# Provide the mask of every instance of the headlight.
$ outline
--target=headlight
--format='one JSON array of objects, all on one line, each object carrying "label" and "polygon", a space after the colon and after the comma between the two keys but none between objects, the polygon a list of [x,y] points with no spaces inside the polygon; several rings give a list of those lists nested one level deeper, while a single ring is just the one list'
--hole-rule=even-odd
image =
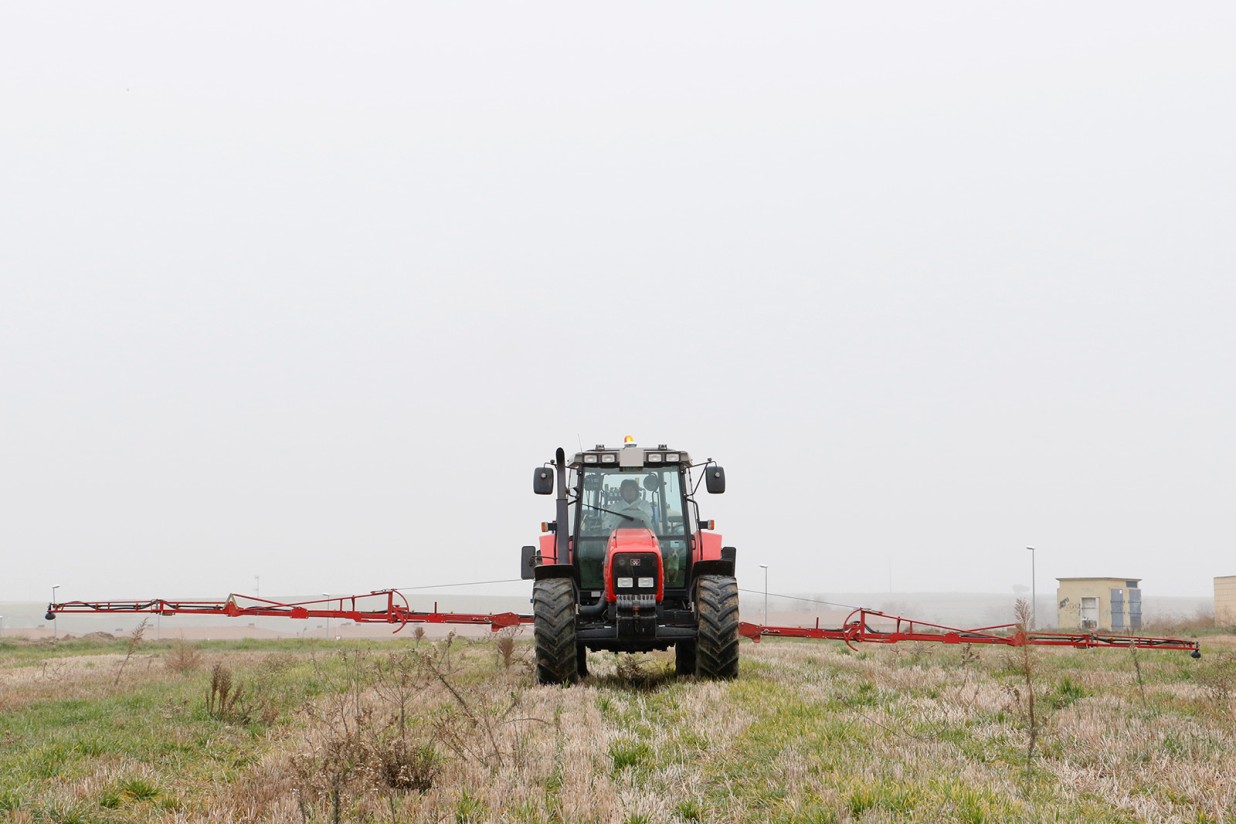
[{"label": "headlight", "polygon": [[[654,577],[640,577],[638,580],[638,587],[649,589],[654,587]],[[629,581],[631,579],[625,579]]]},{"label": "headlight", "polygon": [[662,461],[663,455],[662,453],[657,453],[653,452],[647,454],[646,458],[649,463],[659,463]]},{"label": "headlight", "polygon": [[605,453],[601,455],[601,463],[617,463],[617,455],[613,453]]},{"label": "headlight", "polygon": [[665,460],[669,462],[678,462],[680,459],[680,453],[665,453]]},{"label": "headlight", "polygon": [[594,454],[586,454],[583,459],[585,464],[586,463],[594,464],[598,462],[598,456]]},{"label": "headlight", "polygon": [[622,588],[629,589],[633,587],[633,577],[620,577],[616,579],[616,588]]}]

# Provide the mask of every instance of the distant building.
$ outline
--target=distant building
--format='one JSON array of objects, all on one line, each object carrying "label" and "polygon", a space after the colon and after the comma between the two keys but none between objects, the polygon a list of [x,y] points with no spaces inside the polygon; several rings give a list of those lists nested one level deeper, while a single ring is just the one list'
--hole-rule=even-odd
[{"label": "distant building", "polygon": [[[1142,627],[1142,612],[1140,579],[1116,578],[1058,578],[1057,600],[1058,612],[1057,625],[1063,629],[1081,629],[1115,631],[1136,630]],[[1236,588],[1236,577],[1232,580]]]},{"label": "distant building", "polygon": [[1236,575],[1232,576],[1219,576],[1214,578],[1214,605],[1216,626],[1231,626],[1236,625]]}]

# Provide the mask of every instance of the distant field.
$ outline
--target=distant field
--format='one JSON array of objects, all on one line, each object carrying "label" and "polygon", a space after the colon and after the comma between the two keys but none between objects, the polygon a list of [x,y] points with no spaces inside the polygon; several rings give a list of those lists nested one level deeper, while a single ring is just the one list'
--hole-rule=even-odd
[{"label": "distant field", "polygon": [[590,655],[590,678],[570,689],[533,686],[527,635],[509,641],[504,661],[501,638],[414,642],[239,641],[186,644],[75,641],[58,645],[0,641],[0,817],[19,822],[290,821],[736,822],[923,821],[1236,821],[1236,636],[1210,634],[1203,638],[1204,659],[1195,662],[1184,653],[1034,650],[1027,660],[1019,650],[907,644],[851,651],[837,643],[780,641],[744,642],[741,675],[735,682],[709,683],[671,677],[672,655]]}]

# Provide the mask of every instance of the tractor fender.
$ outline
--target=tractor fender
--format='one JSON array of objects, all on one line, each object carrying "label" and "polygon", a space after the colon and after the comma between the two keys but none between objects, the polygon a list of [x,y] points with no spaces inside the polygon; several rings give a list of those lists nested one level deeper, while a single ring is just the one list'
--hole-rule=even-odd
[{"label": "tractor fender", "polygon": [[721,553],[721,559],[698,561],[692,566],[692,575],[697,578],[702,575],[712,575],[735,576],[736,549],[732,547],[723,547]]},{"label": "tractor fender", "polygon": [[715,560],[717,561],[705,561],[694,564],[692,569],[693,577],[697,578],[702,575],[712,575],[733,576],[735,573],[735,565],[733,561]]},{"label": "tractor fender", "polygon": [[533,574],[534,580],[538,581],[556,578],[569,578],[573,577],[573,567],[569,564],[541,564],[533,568]]}]

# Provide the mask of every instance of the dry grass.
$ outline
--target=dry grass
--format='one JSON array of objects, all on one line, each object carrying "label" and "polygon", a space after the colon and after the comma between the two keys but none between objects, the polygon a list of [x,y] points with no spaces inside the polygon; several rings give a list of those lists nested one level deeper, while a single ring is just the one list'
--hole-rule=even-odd
[{"label": "dry grass", "polygon": [[[131,694],[110,689],[122,654],[79,659],[48,657],[37,665],[11,668],[0,658],[0,682],[24,695],[0,721],[0,815],[19,820],[152,821],[710,821],[1230,821],[1236,818],[1236,715],[1232,695],[1236,665],[1231,638],[1214,638],[1217,653],[1195,663],[1181,653],[1123,652],[1036,649],[1030,665],[1011,649],[897,645],[852,652],[837,644],[787,641],[743,645],[742,677],[726,684],[672,678],[672,655],[591,655],[589,679],[569,689],[534,686],[525,666],[506,666],[499,642],[438,641],[373,647],[351,646],[329,653],[254,650],[227,654],[226,663],[256,703],[278,707],[275,718],[219,719],[206,711],[210,672],[175,673],[161,667],[123,681]],[[136,720],[118,729],[116,707],[124,706]],[[38,672],[55,671],[58,691],[47,690]],[[1034,726],[1028,726],[1028,692],[1036,695]],[[510,657],[527,656],[527,641],[518,640]]]}]

